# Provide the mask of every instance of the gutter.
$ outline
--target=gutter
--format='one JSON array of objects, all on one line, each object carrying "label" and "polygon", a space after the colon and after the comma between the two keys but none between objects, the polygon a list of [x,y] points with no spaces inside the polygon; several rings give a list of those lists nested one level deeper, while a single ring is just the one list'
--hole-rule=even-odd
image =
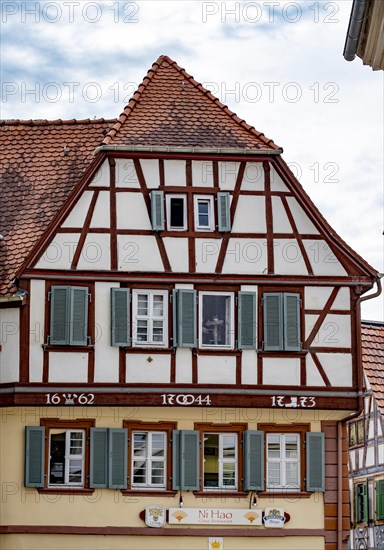
[{"label": "gutter", "polygon": [[18,308],[22,306],[23,304],[23,298],[22,296],[18,296],[12,297],[14,296],[10,297],[0,297],[0,309],[13,308]]},{"label": "gutter", "polygon": [[136,145],[101,145],[95,149],[94,153],[95,157],[99,153],[104,151],[127,152],[138,152],[165,153],[210,154],[224,154],[251,155],[270,156],[279,155],[283,153],[283,149],[281,148],[275,150],[267,149],[256,149],[234,148],[221,148],[199,147],[156,146]]},{"label": "gutter", "polygon": [[[363,377],[362,350],[361,337],[357,343],[357,362],[358,384],[358,410],[348,417],[337,422],[337,435],[338,439],[337,448],[337,491],[338,495],[337,510],[337,549],[343,549],[343,531],[342,520],[343,516],[342,511],[342,484],[343,480],[342,469],[342,462],[343,424],[352,420],[360,416],[363,410],[364,406]],[[384,275],[380,273],[376,279],[377,289],[375,293],[364,296],[360,296],[356,303],[356,326],[361,333],[361,302],[378,297],[382,291],[381,279]]]},{"label": "gutter", "polygon": [[368,0],[354,0],[351,12],[343,54],[345,61],[352,61],[355,59],[359,41],[365,13],[368,4]]}]

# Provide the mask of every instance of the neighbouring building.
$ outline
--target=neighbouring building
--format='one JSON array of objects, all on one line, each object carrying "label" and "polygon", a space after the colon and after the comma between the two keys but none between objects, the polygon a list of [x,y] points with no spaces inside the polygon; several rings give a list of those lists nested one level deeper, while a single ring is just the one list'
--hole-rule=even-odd
[{"label": "neighbouring building", "polygon": [[364,409],[358,417],[348,423],[349,445],[349,460],[352,525],[350,537],[350,549],[379,549],[384,548],[384,323],[364,321],[362,325],[362,355],[366,393],[364,400]]},{"label": "neighbouring building", "polygon": [[3,267],[1,370],[1,545],[8,550],[64,547],[85,548],[232,549],[346,549],[350,525],[346,420],[363,405],[363,378],[360,343],[360,303],[379,280],[376,272],[337,235],[315,207],[282,158],[282,149],[223,105],[171,59],[162,55],[154,64],[118,119],[86,121],[5,121],[1,123],[2,189],[1,248]]}]

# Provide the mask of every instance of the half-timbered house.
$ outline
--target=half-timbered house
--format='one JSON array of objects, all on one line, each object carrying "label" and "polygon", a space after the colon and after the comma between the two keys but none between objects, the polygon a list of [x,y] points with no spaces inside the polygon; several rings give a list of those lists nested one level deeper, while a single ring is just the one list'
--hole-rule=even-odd
[{"label": "half-timbered house", "polygon": [[362,357],[364,372],[364,380],[366,391],[363,410],[359,416],[348,423],[349,447],[349,460],[352,528],[350,538],[351,542],[350,549],[379,549],[384,548],[384,323],[372,322],[366,322],[362,323]]},{"label": "half-timbered house", "polygon": [[347,454],[345,420],[361,406],[363,381],[360,354],[360,302],[376,282],[378,274],[337,235],[315,207],[282,158],[282,149],[232,112],[167,56],[159,57],[118,119],[86,121],[10,121],[1,123],[2,180],[5,211],[1,227],[3,263],[1,389],[2,545],[7,548],[54,548],[57,544],[79,548],[202,548],[328,549],[345,547],[349,529]]}]

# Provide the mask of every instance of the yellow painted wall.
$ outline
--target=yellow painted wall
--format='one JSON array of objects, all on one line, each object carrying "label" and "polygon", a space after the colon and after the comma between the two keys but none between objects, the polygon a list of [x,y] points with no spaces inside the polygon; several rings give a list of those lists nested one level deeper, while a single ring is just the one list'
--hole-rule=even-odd
[{"label": "yellow painted wall", "polygon": [[[100,489],[90,495],[52,494],[40,494],[36,489],[23,487],[24,469],[24,429],[26,425],[40,425],[40,418],[83,419],[95,419],[97,427],[122,427],[123,420],[160,421],[177,420],[178,429],[193,429],[195,422],[213,422],[217,423],[246,422],[249,429],[257,429],[257,422],[295,423],[300,422],[311,423],[311,431],[321,431],[320,420],[337,420],[348,414],[342,411],[266,410],[228,408],[224,409],[137,407],[16,407],[1,409],[0,438],[0,452],[1,500],[0,516],[2,525],[41,525],[146,527],[138,513],[148,505],[159,504],[169,507],[178,507],[178,495],[170,497],[133,495],[125,496],[118,490]],[[269,497],[259,499],[259,507],[282,506],[291,516],[291,520],[284,529],[296,528],[319,529],[324,528],[323,497],[322,493],[316,493],[302,500],[293,495],[284,499]],[[84,536],[74,537],[66,535],[62,546],[83,549],[126,548],[127,544],[123,536],[106,537]],[[197,498],[191,493],[183,493],[185,507],[248,508],[250,497],[242,498],[209,497]],[[21,548],[62,548],[53,543],[48,535],[37,536],[9,535],[3,537],[1,549]],[[281,539],[264,539],[260,548],[279,548],[312,549],[323,548],[322,538],[297,540],[289,542],[285,537]],[[166,539],[156,537],[156,547],[171,549],[181,548],[188,549],[208,548],[207,540],[196,537],[187,540],[183,537],[183,543],[172,537]],[[148,541],[144,544],[145,537],[134,537],[135,543],[131,548],[149,548]],[[243,539],[241,550],[255,547],[256,539]],[[235,539],[228,538],[225,542],[225,550],[238,549]],[[224,529],[218,526],[212,529],[212,536],[219,535]],[[110,546],[102,546],[108,539]]]}]

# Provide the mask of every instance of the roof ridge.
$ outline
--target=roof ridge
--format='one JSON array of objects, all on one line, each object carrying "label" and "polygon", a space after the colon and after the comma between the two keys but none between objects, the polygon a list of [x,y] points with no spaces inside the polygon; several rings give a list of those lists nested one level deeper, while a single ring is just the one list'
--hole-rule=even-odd
[{"label": "roof ridge", "polygon": [[26,125],[30,126],[35,125],[53,125],[88,124],[107,123],[116,121],[116,118],[107,119],[103,118],[93,119],[74,119],[57,119],[53,120],[43,119],[31,119],[27,120],[19,119],[4,119],[0,120],[0,126],[11,125],[15,126],[20,125]]},{"label": "roof ridge", "polygon": [[249,125],[245,120],[239,117],[225,105],[199,82],[195,80],[193,76],[188,74],[185,69],[181,67],[172,59],[166,55],[161,55],[152,65],[148,71],[142,82],[137,89],[119,117],[115,125],[112,127],[103,140],[103,144],[108,145],[114,139],[124,123],[132,112],[147,86],[163,63],[166,62],[181,74],[185,78],[197,89],[214,103],[242,128],[259,139],[266,145],[276,150],[281,148],[275,144],[273,140],[268,138],[262,133],[257,131],[254,126]]}]

